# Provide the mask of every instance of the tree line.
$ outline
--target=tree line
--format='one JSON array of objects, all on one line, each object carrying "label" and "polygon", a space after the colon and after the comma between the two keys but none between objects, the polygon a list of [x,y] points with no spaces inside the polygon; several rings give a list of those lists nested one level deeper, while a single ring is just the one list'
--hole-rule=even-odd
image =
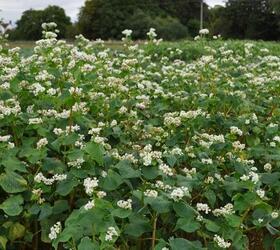
[{"label": "tree line", "polygon": [[[198,34],[200,25],[200,0],[94,0],[87,0],[80,10],[78,16],[77,22],[71,24],[71,19],[66,14],[63,8],[56,6],[50,6],[43,10],[35,10],[31,9],[24,12],[21,17],[17,22],[17,27],[10,32],[10,38],[16,40],[36,40],[41,38],[41,24],[44,22],[56,22],[60,31],[60,38],[73,39],[77,34],[81,34],[90,39],[120,39],[122,35],[121,32],[125,29],[129,29],[133,30],[132,39],[144,39],[150,27],[155,28],[159,37],[168,40],[182,39],[196,36]],[[210,29],[210,34],[215,35],[220,34],[223,38],[246,39],[280,40],[280,0],[227,0],[225,6],[217,6],[210,8],[205,2],[203,7],[204,11],[204,27]]]}]

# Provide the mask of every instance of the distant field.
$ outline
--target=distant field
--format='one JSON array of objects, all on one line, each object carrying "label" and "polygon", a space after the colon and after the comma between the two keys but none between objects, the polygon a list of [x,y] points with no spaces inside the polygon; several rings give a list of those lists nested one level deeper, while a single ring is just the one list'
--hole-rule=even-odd
[{"label": "distant field", "polygon": [[[207,50],[207,46],[217,48],[223,45],[226,41],[206,41],[203,43],[198,43],[194,41],[190,40],[182,40],[180,41],[174,41],[170,42],[164,41],[158,46],[154,46],[149,49],[147,48],[145,49],[150,51],[148,52],[152,55],[158,54],[158,55],[178,58],[186,61],[190,61],[198,58],[204,54]],[[244,43],[252,43],[260,47],[268,49],[272,55],[280,55],[279,43],[275,42],[255,41],[243,40],[229,40],[225,43],[234,50],[239,47],[244,46]],[[35,45],[35,41],[9,41],[9,47],[13,48],[15,47],[19,47],[22,49],[22,53],[27,56],[32,54],[32,51]],[[124,49],[122,41],[105,41],[105,47],[113,49],[120,50]],[[175,49],[179,49],[183,52],[179,55],[177,54],[169,55],[170,48]],[[133,43],[143,45],[145,41],[136,41]],[[69,41],[69,43],[73,43],[73,41]]]},{"label": "distant field", "polygon": [[[32,51],[35,45],[35,41],[9,41],[9,47],[13,48],[18,47],[19,47],[22,49],[22,53],[25,55],[31,55],[32,53]],[[122,41],[106,41],[105,43],[106,47],[108,47],[114,49],[118,49],[122,48]],[[73,41],[69,41],[69,43],[73,43]]]}]

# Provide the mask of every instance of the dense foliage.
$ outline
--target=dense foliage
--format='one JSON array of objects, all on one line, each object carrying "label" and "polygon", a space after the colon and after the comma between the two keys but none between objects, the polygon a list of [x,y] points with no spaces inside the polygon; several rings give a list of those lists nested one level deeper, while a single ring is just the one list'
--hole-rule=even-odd
[{"label": "dense foliage", "polygon": [[[48,22],[52,21],[56,22],[61,32],[59,35],[60,38],[74,39],[75,35],[82,33],[86,38],[93,39],[121,39],[121,33],[126,27],[135,31],[132,35],[132,39],[145,39],[146,34],[150,27],[154,27],[157,31],[158,37],[167,40],[172,40],[195,37],[200,28],[200,0],[91,0],[87,0],[81,8],[76,23],[71,24],[70,19],[65,13],[63,8],[56,6],[50,6],[43,10],[29,10],[25,11],[20,19],[17,23],[17,27],[10,32],[10,38],[14,40],[35,40],[40,39],[40,30],[42,22]],[[205,2],[204,5],[203,25],[209,29],[212,35],[216,35],[221,34],[224,38],[245,39],[280,40],[280,0],[227,0],[225,6],[217,6],[210,8]]]},{"label": "dense foliage", "polygon": [[141,249],[172,250],[193,249],[197,250],[229,248],[238,250],[280,247],[279,233],[280,149],[279,123],[280,119],[280,64],[279,45],[267,45],[263,43],[208,42],[205,38],[192,43],[192,48],[198,48],[198,53],[186,62],[183,50],[160,43],[153,29],[148,33],[150,41],[141,47],[130,42],[131,30],[124,30],[124,49],[116,51],[104,47],[101,41],[90,42],[80,35],[74,45],[56,40],[56,34],[50,31],[56,24],[43,24],[45,38],[37,42],[32,56],[22,57],[18,49],[8,49],[3,45],[0,50],[0,172],[0,249],[49,249],[50,244],[57,249]]},{"label": "dense foliage", "polygon": [[[107,39],[120,39],[122,30],[129,28],[136,31],[132,38],[139,39],[144,39],[149,28],[153,27],[157,28],[159,36],[165,39],[173,40],[176,39],[184,38],[190,35],[188,32],[188,27],[183,24],[180,18],[175,11],[171,13],[167,12],[165,8],[172,10],[178,1],[157,1],[145,0],[141,1],[133,0],[93,0],[89,1],[86,1],[84,6],[81,9],[78,22],[79,31],[88,38],[94,39],[98,38]],[[183,12],[187,21],[194,13],[199,11],[199,5],[196,5],[196,7],[191,14],[188,12]],[[197,25],[196,35],[198,31],[198,27]]]},{"label": "dense foliage", "polygon": [[215,8],[210,12],[213,13],[212,18],[213,18],[211,23],[213,32],[216,33],[220,33],[224,36],[222,37],[244,39],[244,38],[251,39],[276,40],[280,40],[280,16],[279,1],[269,0],[228,0],[225,7],[226,8],[220,7]]},{"label": "dense foliage", "polygon": [[32,9],[24,11],[20,19],[17,21],[15,30],[9,33],[12,40],[37,40],[41,38],[41,27],[42,23],[49,22],[56,22],[60,31],[58,35],[59,38],[66,38],[67,28],[71,28],[72,30],[70,17],[67,16],[64,9],[58,6],[49,6],[42,10],[34,10]]},{"label": "dense foliage", "polygon": [[[170,40],[183,38],[189,36],[193,37],[199,32],[200,6],[200,0],[146,0],[142,1],[130,0],[88,0],[80,11],[78,25],[80,32],[89,38],[115,39],[119,39],[122,30],[126,28],[130,28],[136,31],[132,38],[141,39],[145,38],[146,31],[151,27],[155,27],[158,31],[159,37]],[[204,6],[204,26],[209,28],[212,34],[220,34],[224,37],[229,38],[250,39],[276,40],[280,39],[280,6],[278,0],[227,0],[225,7],[219,6],[211,8],[205,3]],[[172,17],[172,26],[170,23]]]}]

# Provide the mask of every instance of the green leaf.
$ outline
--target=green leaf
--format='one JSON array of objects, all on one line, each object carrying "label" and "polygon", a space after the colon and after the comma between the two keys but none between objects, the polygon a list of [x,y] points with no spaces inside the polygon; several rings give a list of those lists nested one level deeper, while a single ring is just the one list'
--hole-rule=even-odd
[{"label": "green leaf", "polygon": [[169,245],[170,243],[171,250],[203,250],[202,245],[199,241],[189,241],[185,239],[181,238],[171,238],[169,241]]},{"label": "green leaf", "polygon": [[103,187],[106,191],[110,191],[114,190],[123,183],[121,176],[114,171],[113,170],[109,170],[107,175],[104,180]]},{"label": "green leaf", "polygon": [[86,237],[82,238],[82,239],[79,245],[78,246],[78,250],[94,250],[99,248],[92,242],[92,241],[89,237]]},{"label": "green leaf", "polygon": [[257,197],[256,193],[252,192],[247,192],[249,193],[242,194],[238,194],[233,197],[234,203],[234,209],[241,212],[245,211],[247,209],[260,203]]},{"label": "green leaf", "polygon": [[104,152],[104,151],[101,146],[93,142],[90,142],[89,144],[88,142],[84,149],[89,155],[91,159],[95,160],[100,166],[103,166],[104,162],[104,156],[103,158]]},{"label": "green leaf", "polygon": [[134,170],[131,166],[131,164],[127,161],[120,161],[119,163],[115,165],[115,168],[117,168],[122,178],[136,178],[140,176],[141,176],[141,172],[138,170]]},{"label": "green leaf", "polygon": [[46,158],[43,163],[42,170],[47,171],[55,171],[56,173],[63,172],[65,171],[66,167],[64,163],[59,160],[55,158]]},{"label": "green leaf", "polygon": [[17,171],[26,173],[27,172],[26,167],[23,163],[16,158],[14,157],[10,157],[5,159],[0,163],[8,169],[8,171],[13,171],[17,170]]},{"label": "green leaf", "polygon": [[0,179],[0,186],[3,188],[5,192],[10,193],[16,193],[24,191],[27,189],[27,183],[25,179],[19,175],[14,172],[10,172],[9,170],[9,172],[1,174]]},{"label": "green leaf", "polygon": [[136,237],[140,237],[143,233],[150,232],[151,230],[151,226],[149,220],[140,216],[138,216],[134,215],[136,216],[131,216],[129,219],[130,223],[125,227],[125,233],[128,235]]},{"label": "green leaf", "polygon": [[193,233],[194,232],[200,228],[200,224],[196,221],[188,218],[179,218],[176,224],[175,230],[180,229],[184,231],[189,233]]},{"label": "green leaf", "polygon": [[8,236],[11,241],[13,241],[17,239],[22,238],[25,234],[25,227],[19,223],[17,222],[15,223],[14,223],[9,227],[9,231]]},{"label": "green leaf", "polygon": [[190,218],[194,218],[195,216],[196,211],[190,206],[189,205],[182,202],[177,202],[173,204],[173,208],[178,216],[185,218],[186,217]]},{"label": "green leaf", "polygon": [[215,192],[214,191],[209,189],[210,190],[208,190],[204,193],[204,197],[206,197],[210,205],[213,207],[215,206],[216,198]]},{"label": "green leaf", "polygon": [[231,227],[235,227],[239,228],[242,222],[242,218],[236,215],[232,214],[228,215],[225,216],[225,217],[228,223]]},{"label": "green leaf", "polygon": [[247,144],[251,147],[254,146],[258,146],[256,145],[260,144],[261,141],[259,137],[255,136],[247,136],[246,139]]},{"label": "green leaf", "polygon": [[45,203],[41,206],[40,217],[39,215],[39,220],[42,220],[48,217],[52,214],[53,210],[53,208],[49,205],[51,204]]},{"label": "green leaf", "polygon": [[142,167],[142,172],[145,178],[149,180],[155,179],[159,174],[158,168],[156,167],[149,166],[147,167]]},{"label": "green leaf", "polygon": [[130,215],[132,211],[128,209],[124,209],[118,208],[114,210],[113,209],[112,214],[113,216],[121,218],[126,218],[130,216],[128,215]]},{"label": "green leaf", "polygon": [[207,220],[206,218],[206,222],[205,226],[208,231],[215,232],[215,233],[219,231],[220,227],[219,225],[214,222],[210,220]]},{"label": "green leaf", "polygon": [[0,236],[0,249],[2,250],[6,250],[6,246],[8,239],[4,236]]},{"label": "green leaf", "polygon": [[163,248],[167,246],[167,244],[163,239],[159,239],[157,242],[157,243],[154,250],[162,250]]},{"label": "green leaf", "polygon": [[154,198],[150,197],[145,197],[145,203],[149,204],[153,209],[154,210],[159,213],[167,213],[171,210],[172,204],[169,200],[165,199],[162,197],[158,197]]},{"label": "green leaf", "polygon": [[278,239],[275,239],[274,244],[274,246],[275,250],[280,250],[280,238],[276,238]]},{"label": "green leaf", "polygon": [[40,211],[40,205],[38,204],[34,204],[27,210],[33,215],[37,215]]},{"label": "green leaf", "polygon": [[57,186],[56,192],[61,195],[64,196],[68,195],[74,188],[75,187],[79,184],[79,181],[75,179],[71,178],[72,179],[68,178],[67,179],[60,182],[59,183]]},{"label": "green leaf", "polygon": [[22,205],[24,201],[21,195],[15,195],[17,196],[12,196],[5,200],[0,206],[1,209],[4,210],[5,213],[10,216],[16,216],[20,214],[22,212],[23,208],[21,205]]},{"label": "green leaf", "polygon": [[64,212],[68,210],[69,210],[69,208],[68,201],[66,200],[59,200],[55,202],[53,208],[53,214],[59,214]]},{"label": "green leaf", "polygon": [[168,164],[172,167],[175,165],[177,160],[175,156],[173,155],[169,155],[168,157],[167,155],[167,160]]},{"label": "green leaf", "polygon": [[274,172],[276,173],[265,173],[261,175],[261,181],[265,184],[279,184],[280,174],[279,172]]}]

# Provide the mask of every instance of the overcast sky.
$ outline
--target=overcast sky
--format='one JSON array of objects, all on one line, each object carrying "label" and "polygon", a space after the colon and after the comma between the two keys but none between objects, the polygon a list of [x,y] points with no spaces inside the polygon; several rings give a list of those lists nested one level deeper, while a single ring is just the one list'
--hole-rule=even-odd
[{"label": "overcast sky", "polygon": [[[77,19],[77,15],[81,6],[83,6],[85,0],[0,0],[0,18],[4,18],[5,22],[6,21],[12,20],[13,23],[20,18],[22,12],[26,10],[31,8],[36,9],[42,9],[48,6],[49,5],[58,5],[62,7],[66,10],[67,15],[71,17],[72,21],[76,21]],[[211,6],[213,6],[217,4],[224,4],[222,3],[226,0],[203,0]]]}]

